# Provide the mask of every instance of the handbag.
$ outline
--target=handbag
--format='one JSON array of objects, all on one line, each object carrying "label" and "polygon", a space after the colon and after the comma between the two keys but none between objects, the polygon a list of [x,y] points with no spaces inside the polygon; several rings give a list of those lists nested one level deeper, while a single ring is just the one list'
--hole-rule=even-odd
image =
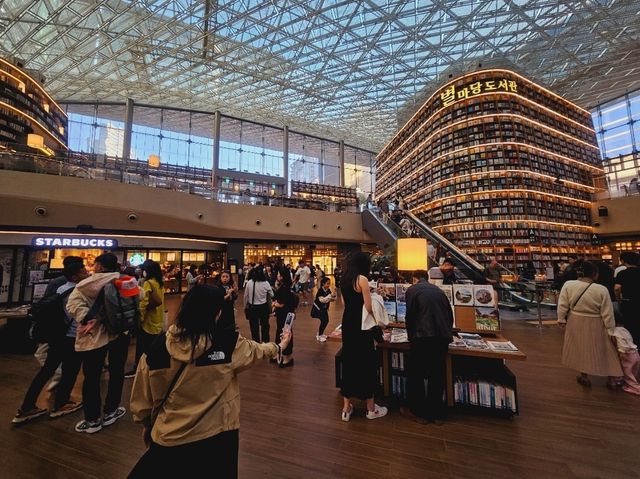
[{"label": "handbag", "polygon": [[588,285],[582,292],[578,297],[576,301],[574,302],[572,306],[570,306],[568,310],[565,318],[565,322],[569,320],[568,319],[569,314],[575,307],[584,294],[589,288],[593,283],[589,283]]}]

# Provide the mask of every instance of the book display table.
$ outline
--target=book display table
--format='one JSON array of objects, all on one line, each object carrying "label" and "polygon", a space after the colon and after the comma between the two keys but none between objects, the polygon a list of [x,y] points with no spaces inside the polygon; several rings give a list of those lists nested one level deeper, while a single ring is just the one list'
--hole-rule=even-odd
[{"label": "book display table", "polygon": [[[497,333],[484,333],[479,339],[472,339],[468,341],[471,346],[465,344],[458,338],[449,347],[449,352],[446,359],[446,392],[447,404],[455,409],[480,414],[487,413],[507,417],[519,414],[517,394],[517,384],[515,376],[506,366],[505,360],[526,360],[526,355],[519,350],[511,351],[514,347],[507,339]],[[380,355],[379,377],[382,396],[391,404],[403,404],[406,398],[407,369],[410,361],[409,356],[410,346],[408,342],[393,342],[385,341],[377,345]],[[341,349],[336,354],[336,386],[340,387],[341,369]],[[342,341],[335,330],[329,337],[329,341]]]}]

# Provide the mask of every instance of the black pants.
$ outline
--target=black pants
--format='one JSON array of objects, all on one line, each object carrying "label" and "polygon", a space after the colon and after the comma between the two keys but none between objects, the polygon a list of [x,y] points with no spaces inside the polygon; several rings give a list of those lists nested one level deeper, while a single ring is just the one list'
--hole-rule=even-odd
[{"label": "black pants", "polygon": [[83,387],[83,407],[86,420],[93,422],[101,418],[101,404],[100,379],[105,359],[108,353],[109,373],[108,389],[104,407],[104,413],[110,413],[116,410],[120,404],[124,380],[124,369],[128,353],[129,335],[122,334],[102,348],[78,353],[82,356],[84,380]]},{"label": "black pants", "polygon": [[259,305],[255,305],[247,311],[247,319],[249,320],[252,339],[257,342],[261,342],[265,343],[269,342],[270,333],[269,316],[270,312],[266,303]]},{"label": "black pants", "polygon": [[[279,313],[277,310],[276,316],[277,326],[275,342],[278,344],[280,343],[280,336],[283,330],[286,319],[287,313]],[[293,330],[292,333],[291,338],[286,350],[285,348],[282,352],[283,355],[291,355],[293,351]]]},{"label": "black pants", "polygon": [[[410,361],[408,365],[408,400],[411,411],[417,416],[430,420],[446,418],[446,407],[443,396],[445,386],[446,362],[449,340],[437,337],[428,338],[416,338],[411,341]],[[427,378],[426,396],[424,382]]]},{"label": "black pants", "polygon": [[28,389],[20,409],[24,412],[35,408],[37,399],[44,386],[47,382],[54,374],[59,365],[62,364],[62,374],[58,388],[56,392],[54,403],[54,409],[58,409],[68,402],[79,371],[81,362],[80,355],[75,350],[75,338],[69,337],[63,337],[58,340],[50,342],[46,360],[44,364],[35,377]]},{"label": "black pants", "polygon": [[148,350],[155,340],[161,334],[150,334],[140,328],[137,335],[136,340],[135,361],[133,369],[134,370],[136,369],[140,358],[142,355],[148,352]]},{"label": "black pants", "polygon": [[320,324],[319,326],[318,335],[323,335],[326,328],[329,322],[328,314],[328,310],[324,309],[319,311],[319,316]]},{"label": "black pants", "polygon": [[178,446],[168,447],[152,443],[150,447],[134,467],[128,477],[130,479],[146,479],[156,477],[213,477],[223,479],[236,479],[238,474],[238,462],[239,430],[233,430],[220,433],[210,438]]}]

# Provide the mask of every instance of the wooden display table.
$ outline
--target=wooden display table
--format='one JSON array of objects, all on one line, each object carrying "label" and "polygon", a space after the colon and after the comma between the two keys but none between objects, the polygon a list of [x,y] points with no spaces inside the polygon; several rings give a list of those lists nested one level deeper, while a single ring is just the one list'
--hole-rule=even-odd
[{"label": "wooden display table", "polygon": [[[473,412],[492,412],[509,417],[518,414],[517,393],[517,385],[515,375],[505,366],[505,360],[526,360],[526,355],[521,351],[497,351],[490,349],[476,349],[450,346],[446,359],[446,394],[448,406],[464,409]],[[377,349],[381,351],[381,386],[384,397],[401,402],[406,398],[406,363],[405,354],[410,351],[410,342],[394,343],[385,341],[377,344]],[[492,392],[489,404],[498,404],[500,394],[505,394],[505,390],[511,390],[512,397],[509,409],[505,406],[481,405],[478,384]],[[499,343],[509,341],[498,333],[482,333],[482,337]],[[336,385],[339,385],[340,368],[338,364],[341,350],[336,355]],[[464,389],[464,398],[461,391],[456,395],[456,384],[472,384]],[[329,341],[342,341],[339,337],[329,336]]]}]

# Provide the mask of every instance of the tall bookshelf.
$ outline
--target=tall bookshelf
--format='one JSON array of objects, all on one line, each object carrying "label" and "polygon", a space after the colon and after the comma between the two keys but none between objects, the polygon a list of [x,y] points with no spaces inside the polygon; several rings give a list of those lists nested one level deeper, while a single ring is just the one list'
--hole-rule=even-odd
[{"label": "tall bookshelf", "polygon": [[479,261],[486,263],[494,256],[507,267],[516,269],[531,259],[539,270],[548,262],[575,254],[593,255],[598,251],[589,244],[592,231],[590,212],[593,178],[603,174],[598,147],[590,113],[512,71],[491,69],[473,72],[450,81],[435,92],[389,142],[377,157],[376,197],[383,200],[401,196],[413,213]]},{"label": "tall bookshelf", "polygon": [[67,142],[67,116],[63,109],[49,96],[38,80],[21,68],[5,60],[0,57],[0,150],[5,149],[43,153],[51,157],[57,152],[64,152],[68,151]]}]

